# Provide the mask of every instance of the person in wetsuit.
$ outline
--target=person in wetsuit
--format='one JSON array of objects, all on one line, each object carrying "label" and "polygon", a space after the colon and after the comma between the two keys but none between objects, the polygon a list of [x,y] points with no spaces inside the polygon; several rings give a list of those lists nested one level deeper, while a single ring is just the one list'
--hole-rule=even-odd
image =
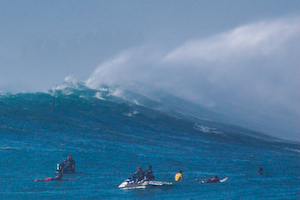
[{"label": "person in wetsuit", "polygon": [[59,175],[53,178],[54,177],[49,177],[45,179],[40,179],[42,180],[37,179],[34,181],[61,181],[63,176],[63,175],[61,172]]},{"label": "person in wetsuit", "polygon": [[66,158],[68,159],[60,163],[61,169],[63,173],[75,173],[75,162],[72,157],[73,156],[69,156]]},{"label": "person in wetsuit", "polygon": [[211,183],[213,183],[220,182],[218,177],[217,174],[214,178],[210,178],[209,181]]},{"label": "person in wetsuit", "polygon": [[142,171],[142,167],[139,166],[137,169],[138,169],[137,173],[136,171],[135,174],[131,175],[135,181],[140,181],[144,179],[144,172]]},{"label": "person in wetsuit", "polygon": [[145,174],[145,180],[150,181],[148,180],[153,181],[155,180],[155,176],[153,175],[152,166],[153,165],[149,165],[149,167],[146,171],[145,169],[144,176]]},{"label": "person in wetsuit", "polygon": [[263,174],[263,168],[262,167],[258,170],[257,175],[259,175]]},{"label": "person in wetsuit", "polygon": [[217,174],[214,178],[206,179],[205,179],[199,182],[202,183],[216,183],[220,182],[218,177]]}]

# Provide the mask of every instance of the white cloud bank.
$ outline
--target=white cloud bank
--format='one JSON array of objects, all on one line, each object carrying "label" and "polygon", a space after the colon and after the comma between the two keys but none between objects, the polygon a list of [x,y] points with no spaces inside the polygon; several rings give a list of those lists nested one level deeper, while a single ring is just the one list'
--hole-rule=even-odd
[{"label": "white cloud bank", "polygon": [[152,44],[140,47],[123,52],[114,58],[100,65],[87,81],[87,85],[95,88],[101,84],[118,85],[122,88],[136,90],[144,94],[150,91],[160,90],[173,95],[183,98],[246,121],[258,130],[283,138],[300,140],[299,125],[300,113],[300,17],[295,17],[269,21],[264,21],[243,26],[230,31],[206,38],[190,40],[178,47],[169,51],[164,51]]}]

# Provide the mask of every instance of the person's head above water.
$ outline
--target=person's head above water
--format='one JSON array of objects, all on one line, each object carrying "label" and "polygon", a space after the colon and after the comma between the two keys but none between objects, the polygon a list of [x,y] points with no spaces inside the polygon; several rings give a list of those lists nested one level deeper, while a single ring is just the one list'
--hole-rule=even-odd
[{"label": "person's head above water", "polygon": [[149,165],[149,169],[152,169],[152,165]]},{"label": "person's head above water", "polygon": [[140,166],[136,169],[141,170],[142,170],[142,167]]},{"label": "person's head above water", "polygon": [[180,170],[179,169],[179,173],[182,173],[184,171]]},{"label": "person's head above water", "polygon": [[72,156],[68,156],[67,159],[68,161],[72,160]]}]

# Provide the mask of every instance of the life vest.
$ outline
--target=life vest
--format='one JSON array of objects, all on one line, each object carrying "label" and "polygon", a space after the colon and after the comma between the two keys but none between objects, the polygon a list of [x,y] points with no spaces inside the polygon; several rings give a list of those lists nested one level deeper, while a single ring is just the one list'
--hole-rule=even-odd
[{"label": "life vest", "polygon": [[175,176],[175,181],[180,181],[178,180],[182,179],[182,174],[181,173],[177,173]]}]

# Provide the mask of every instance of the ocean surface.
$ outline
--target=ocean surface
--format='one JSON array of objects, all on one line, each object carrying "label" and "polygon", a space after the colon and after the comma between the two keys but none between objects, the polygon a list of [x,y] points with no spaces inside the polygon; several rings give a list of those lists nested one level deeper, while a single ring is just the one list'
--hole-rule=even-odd
[{"label": "ocean surface", "polygon": [[[163,106],[163,102],[158,102],[145,98],[143,102],[137,100],[136,96],[132,95],[132,99],[113,96],[110,88],[90,89],[81,84],[57,87],[47,92],[34,93],[0,94],[0,153],[1,157],[0,174],[0,199],[300,199],[300,144],[274,138],[240,127],[212,120],[193,117],[184,114],[184,110],[178,113]],[[174,186],[127,190],[118,189],[118,185],[136,171],[139,165],[146,169],[150,163],[153,167],[154,174],[157,180],[173,182]],[[73,181],[62,181],[34,182],[35,179],[42,179],[55,176],[56,164],[66,159],[71,154],[76,162],[77,173],[72,175],[64,175],[64,178],[78,178]],[[221,178],[229,177],[225,183],[206,184],[199,184],[200,180],[212,177],[217,175]],[[179,170],[183,170],[184,182],[174,182],[174,176]],[[255,174],[261,166],[265,172],[261,175]],[[206,115],[204,110],[202,116]]]}]

